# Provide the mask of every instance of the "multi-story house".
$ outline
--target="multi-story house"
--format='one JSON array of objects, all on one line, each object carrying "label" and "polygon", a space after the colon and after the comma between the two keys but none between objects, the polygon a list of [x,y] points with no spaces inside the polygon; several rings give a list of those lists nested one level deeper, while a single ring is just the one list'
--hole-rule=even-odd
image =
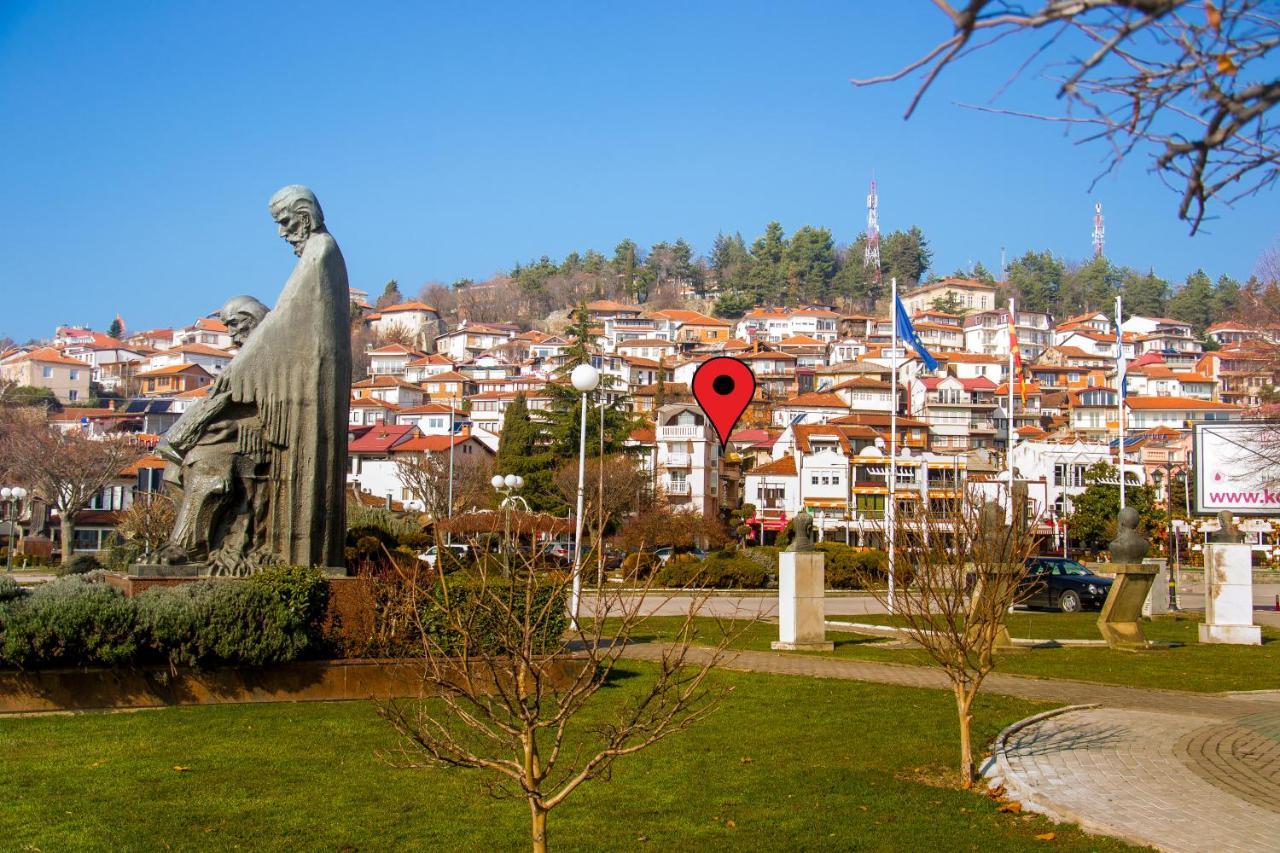
[{"label": "multi-story house", "polygon": [[607,324],[610,320],[625,319],[634,319],[640,317],[643,310],[636,306],[617,302],[612,300],[595,300],[585,305],[590,321],[599,324]]},{"label": "multi-story house", "polygon": [[994,445],[995,432],[994,413],[996,409],[994,394],[997,388],[996,383],[985,377],[961,379],[954,376],[923,376],[909,383],[910,411],[929,424],[930,450],[942,453],[957,453],[980,447],[990,447]]},{"label": "multi-story house", "polygon": [[957,324],[922,320],[913,322],[913,326],[920,340],[930,352],[944,352],[961,351],[965,349],[965,337],[964,330]]},{"label": "multi-story house", "polygon": [[1136,315],[1123,322],[1122,328],[1127,332],[1133,332],[1136,336],[1135,352],[1139,356],[1146,354],[1158,354],[1166,364],[1172,367],[1189,367],[1194,365],[1203,351],[1203,345],[1193,337],[1191,324],[1166,318],[1149,318]]},{"label": "multi-story house", "polygon": [[148,372],[179,365],[199,365],[211,375],[218,376],[232,362],[233,354],[206,344],[192,343],[181,345],[155,353],[146,358],[140,367]]},{"label": "multi-story house", "polygon": [[449,371],[430,375],[420,382],[419,386],[425,393],[428,400],[437,402],[450,400],[459,401],[468,396],[477,392],[479,388],[478,384],[468,376],[458,371]]},{"label": "multi-story house", "polygon": [[995,285],[971,279],[947,278],[939,281],[922,285],[904,294],[900,292],[900,298],[908,314],[912,316],[919,312],[933,310],[935,302],[940,303],[953,302],[964,313],[990,310],[995,307]]},{"label": "multi-story house", "polygon": [[132,389],[126,388],[128,377],[136,373],[144,358],[141,348],[136,350],[126,347],[122,341],[103,334],[94,333],[94,339],[87,342],[68,344],[62,350],[65,355],[85,362],[91,368],[91,380],[107,391],[120,391],[126,394]]},{"label": "multi-story house", "polygon": [[673,341],[662,338],[642,338],[621,341],[614,348],[614,352],[621,356],[639,357],[653,361],[674,356],[678,348]]},{"label": "multi-story house", "polygon": [[1210,325],[1206,330],[1206,337],[1216,342],[1219,346],[1224,348],[1250,340],[1257,340],[1263,338],[1263,331],[1245,324],[1232,321],[1222,321]]},{"label": "multi-story house", "polygon": [[709,519],[715,518],[719,511],[721,460],[719,439],[706,416],[698,406],[681,403],[663,405],[656,413],[656,458],[658,487],[672,507],[678,510],[698,513]]},{"label": "multi-story house", "polygon": [[849,402],[837,393],[827,392],[808,392],[773,405],[773,425],[783,427],[799,424],[825,424],[833,419],[849,413],[851,409]]},{"label": "multi-story house", "polygon": [[1205,400],[1214,400],[1216,381],[1213,377],[1189,371],[1175,371],[1163,363],[1134,364],[1126,369],[1126,393],[1136,396],[1188,397]]},{"label": "multi-story house", "polygon": [[222,350],[230,348],[233,344],[229,330],[221,320],[210,317],[199,318],[191,325],[175,332],[173,340],[175,346],[198,344]]},{"label": "multi-story house", "polygon": [[464,321],[454,330],[443,334],[435,338],[435,350],[457,362],[466,361],[509,340],[515,336],[513,329],[491,324],[470,324]]},{"label": "multi-story house", "polygon": [[1131,395],[1125,398],[1126,411],[1126,430],[1150,429],[1160,427],[1176,429],[1185,429],[1195,422],[1211,422],[1240,420],[1243,413],[1242,407],[1227,403],[1183,397],[1141,397]]},{"label": "multi-story house", "polygon": [[180,362],[140,373],[133,378],[139,383],[141,395],[148,397],[169,397],[198,389],[213,383],[213,375],[200,364]]},{"label": "multi-story house", "polygon": [[420,383],[432,376],[453,371],[455,367],[454,363],[447,357],[439,353],[433,353],[419,357],[407,363],[403,377],[409,382]]},{"label": "multi-story house", "polygon": [[1009,446],[1009,407],[1011,398],[1013,407],[1012,426],[1015,433],[1024,428],[1039,428],[1042,416],[1041,405],[1041,390],[1036,383],[1014,380],[1012,398],[1009,393],[1009,382],[1001,383],[995,390],[994,398],[995,406],[992,417],[996,430],[995,439],[997,444],[1006,448]]},{"label": "multi-story house", "polygon": [[407,378],[408,365],[422,358],[425,354],[399,343],[393,343],[368,350],[369,365],[368,370],[369,376],[389,375]]},{"label": "multi-story house", "polygon": [[0,378],[14,382],[18,385],[47,388],[63,403],[85,401],[89,396],[92,368],[86,362],[70,357],[51,347],[41,347],[28,351],[17,351],[0,362]]},{"label": "multi-story house", "polygon": [[394,376],[382,375],[352,383],[351,388],[353,396],[358,399],[371,398],[390,403],[398,407],[419,405],[425,401],[425,393],[421,387]]},{"label": "multi-story house", "polygon": [[1068,392],[1069,418],[1069,428],[1089,441],[1099,442],[1108,440],[1118,429],[1117,391],[1113,388],[1103,387],[1091,387]]},{"label": "multi-story house", "polygon": [[438,402],[429,402],[418,406],[406,407],[395,412],[394,422],[401,425],[414,425],[424,435],[446,435],[457,432],[470,424],[469,416],[460,409]]},{"label": "multi-story house", "polygon": [[706,315],[696,311],[677,309],[669,309],[649,312],[648,316],[656,321],[658,329],[670,340],[685,344],[712,344],[723,343],[729,340],[734,326],[731,322]]},{"label": "multi-story house", "polygon": [[[1007,357],[1009,350],[1009,310],[1005,308],[973,313],[964,318],[965,349],[969,352]],[[1014,329],[1018,340],[1019,350],[1024,363],[1030,363],[1039,359],[1046,349],[1053,344],[1054,332],[1050,315],[1046,313],[1018,310]]]},{"label": "multi-story house", "polygon": [[861,375],[844,381],[830,388],[829,391],[837,395],[846,402],[848,409],[859,411],[876,411],[891,412],[893,405],[893,386],[885,379],[881,379],[871,375]]},{"label": "multi-story house", "polygon": [[377,339],[394,338],[411,342],[414,346],[427,347],[440,336],[446,333],[446,326],[439,311],[430,305],[417,301],[408,301],[400,304],[385,307],[364,316],[363,321]]},{"label": "multi-story house", "polygon": [[1197,365],[1196,372],[1213,376],[1219,383],[1219,399],[1224,402],[1251,408],[1261,405],[1264,392],[1276,387],[1277,373],[1280,373],[1280,348],[1261,340],[1250,340],[1204,354]]},{"label": "multi-story house", "polygon": [[747,312],[736,326],[735,336],[747,341],[774,343],[795,335],[805,335],[829,344],[838,338],[839,315],[830,309],[815,307],[793,308],[756,308]]}]

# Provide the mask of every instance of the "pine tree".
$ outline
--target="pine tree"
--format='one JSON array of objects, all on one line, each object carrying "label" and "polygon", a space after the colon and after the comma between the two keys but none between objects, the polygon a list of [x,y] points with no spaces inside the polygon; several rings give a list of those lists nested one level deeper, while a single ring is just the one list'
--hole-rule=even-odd
[{"label": "pine tree", "polygon": [[932,262],[932,252],[920,228],[914,225],[907,231],[896,231],[883,238],[881,245],[882,278],[887,281],[891,278],[897,278],[899,290],[905,290],[922,281]]},{"label": "pine tree", "polygon": [[1014,292],[1019,308],[1029,311],[1051,313],[1059,310],[1059,300],[1065,272],[1063,262],[1048,251],[1037,252],[1029,251],[1009,265],[1007,271],[1007,279]]},{"label": "pine tree", "polygon": [[767,225],[765,232],[751,246],[751,267],[748,279],[750,291],[755,298],[757,304],[777,304],[781,302],[786,288],[786,272],[784,263],[787,245],[782,227],[776,220]]},{"label": "pine tree", "polygon": [[1211,315],[1213,304],[1213,287],[1208,275],[1201,269],[1197,269],[1169,301],[1168,307],[1169,313],[1173,318],[1192,324],[1196,334],[1202,333],[1212,321]]},{"label": "pine tree", "polygon": [[108,328],[107,333],[110,337],[119,339],[123,335],[124,329],[123,324],[119,316],[118,316],[113,319]]},{"label": "pine tree", "polygon": [[376,301],[375,306],[375,310],[379,310],[391,306],[399,304],[405,301],[403,295],[399,289],[397,280],[391,279],[386,284],[383,292]]},{"label": "pine tree", "polygon": [[1239,308],[1241,287],[1238,282],[1224,274],[1218,280],[1213,288],[1211,315],[1213,322],[1235,319]]},{"label": "pine tree", "polygon": [[1129,315],[1152,316],[1163,316],[1166,310],[1168,295],[1168,283],[1150,271],[1144,277],[1132,270],[1126,269],[1123,274],[1122,294],[1124,311]]},{"label": "pine tree", "polygon": [[495,473],[520,475],[526,482],[520,493],[534,511],[563,512],[566,507],[553,480],[554,461],[546,445],[546,435],[542,427],[531,419],[524,393],[518,393],[505,410],[497,457]]},{"label": "pine tree", "polygon": [[793,302],[807,303],[824,302],[829,297],[836,264],[835,248],[831,232],[825,228],[816,228],[805,225],[795,232],[786,247],[785,260],[789,294]]}]

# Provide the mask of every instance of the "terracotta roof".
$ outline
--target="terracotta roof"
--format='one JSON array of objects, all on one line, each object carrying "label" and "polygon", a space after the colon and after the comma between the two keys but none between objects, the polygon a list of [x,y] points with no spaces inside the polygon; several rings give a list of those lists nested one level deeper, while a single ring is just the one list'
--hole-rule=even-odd
[{"label": "terracotta roof", "polygon": [[586,304],[585,308],[589,311],[634,311],[639,312],[640,310],[637,306],[625,304],[610,300],[596,300]]},{"label": "terracotta roof", "polygon": [[739,354],[735,357],[741,360],[781,360],[796,361],[796,356],[792,354],[776,351],[759,351]]},{"label": "terracotta roof", "polygon": [[807,335],[799,334],[785,338],[778,342],[777,346],[824,346],[825,342]]},{"label": "terracotta roof", "polygon": [[1207,327],[1206,332],[1223,331],[1229,330],[1251,332],[1258,331],[1253,327],[1243,323],[1227,321],[1220,321],[1214,323]]},{"label": "terracotta roof", "polygon": [[641,338],[631,340],[621,341],[616,344],[615,349],[638,347],[653,347],[657,346],[674,348],[678,345],[670,341],[658,338]]},{"label": "terracotta roof", "polygon": [[348,448],[350,452],[386,452],[396,445],[418,433],[417,427],[413,425],[398,425],[378,424],[350,442]]},{"label": "terracotta roof", "polygon": [[1098,317],[1100,314],[1110,322],[1110,320],[1105,313],[1106,312],[1096,311],[1073,316],[1063,321],[1063,325],[1074,323],[1078,323]]},{"label": "terracotta roof", "polygon": [[438,314],[437,310],[433,307],[419,301],[406,301],[406,302],[386,307],[379,309],[379,313],[384,314],[388,313],[412,311],[424,311]]},{"label": "terracotta roof", "polygon": [[740,429],[732,432],[729,438],[729,443],[755,443],[766,440],[771,437],[769,431],[765,429]]},{"label": "terracotta roof", "polygon": [[849,404],[837,395],[829,392],[808,392],[790,399],[779,405],[791,408],[801,407],[834,408],[845,410],[849,409]]},{"label": "terracotta roof", "polygon": [[148,455],[141,458],[125,468],[120,472],[120,476],[127,477],[136,476],[141,469],[154,469],[163,468],[167,465],[166,461],[155,455]]},{"label": "terracotta roof", "polygon": [[1054,349],[1059,353],[1065,356],[1073,358],[1086,358],[1098,360],[1113,361],[1111,356],[1090,353],[1076,346],[1055,346]]},{"label": "terracotta roof", "polygon": [[[443,381],[450,382],[467,382],[472,381],[472,378],[456,370],[451,370],[425,377],[421,380],[422,384]],[[494,381],[508,381],[506,380],[491,380]]]},{"label": "terracotta roof", "polygon": [[398,376],[384,374],[351,383],[351,387],[363,389],[400,387],[414,390],[422,391],[420,386],[409,382]]},{"label": "terracotta roof", "polygon": [[212,318],[205,318],[197,319],[191,328],[208,331],[223,333],[228,332],[228,328],[222,321]]},{"label": "terracotta roof", "polygon": [[348,406],[351,408],[380,408],[392,411],[399,411],[400,407],[394,404],[372,397],[364,397],[360,398],[353,398]]},{"label": "terracotta roof", "polygon": [[135,377],[141,379],[182,374],[194,371],[198,371],[211,378],[211,374],[201,365],[192,363],[183,363],[160,368],[137,374]]},{"label": "terracotta roof", "polygon": [[754,468],[747,472],[748,476],[753,475],[778,476],[793,476],[797,474],[794,458],[788,454],[778,459],[759,467]]},{"label": "terracotta roof", "polygon": [[35,349],[16,357],[12,357],[4,363],[9,364],[14,364],[26,362],[34,362],[44,364],[58,364],[83,368],[88,364],[84,361],[71,358],[54,348],[45,346]]},{"label": "terracotta roof", "polygon": [[797,425],[793,429],[797,447],[804,453],[812,453],[812,439],[817,438],[835,439],[847,456],[852,452],[847,436],[840,427],[827,425]]},{"label": "terracotta roof", "polygon": [[369,351],[368,355],[417,355],[421,357],[422,353],[398,343],[393,343]]},{"label": "terracotta roof", "polygon": [[650,426],[632,429],[628,436],[630,440],[645,444],[651,444],[656,442],[656,431],[654,427]]},{"label": "terracotta roof", "polygon": [[210,390],[210,385],[202,385],[202,386],[177,393],[173,395],[175,399],[198,399],[208,397]]},{"label": "terracotta roof", "polygon": [[[892,384],[886,380],[873,379],[865,376],[858,376],[840,383],[829,389],[832,391],[861,388],[867,389],[886,390],[892,390]],[[930,387],[926,383],[926,387]]]},{"label": "terracotta roof", "polygon": [[1233,404],[1182,397],[1162,397],[1128,396],[1125,401],[1129,409],[1144,410],[1172,410],[1193,409],[1235,411],[1240,411],[1243,407]]},{"label": "terracotta roof", "polygon": [[976,353],[961,352],[942,352],[933,354],[936,360],[940,362],[998,364],[1005,362],[1000,356]]},{"label": "terracotta roof", "polygon": [[[881,426],[887,429],[890,424],[890,412],[878,412],[860,411],[841,416],[830,421],[831,424],[844,425]],[[921,427],[928,427],[928,422],[900,415],[896,418],[898,426]]]},{"label": "terracotta roof", "polygon": [[82,418],[93,418],[108,417],[119,414],[112,408],[68,407],[61,411],[48,413],[48,420],[52,422],[77,422]]},{"label": "terracotta roof", "polygon": [[728,321],[706,315],[696,311],[680,309],[668,309],[650,312],[650,316],[660,317],[689,325],[700,325],[705,326],[728,327],[734,325]]},{"label": "terracotta roof", "polygon": [[472,440],[469,430],[465,430],[453,436],[445,435],[419,435],[394,446],[393,452],[406,452],[433,453],[446,451],[452,446],[457,446]]},{"label": "terracotta roof", "polygon": [[935,282],[923,284],[905,295],[911,296],[950,286],[966,288],[975,288],[994,291],[997,286],[977,280],[949,277]]},{"label": "terracotta roof", "polygon": [[[1024,391],[1029,394],[1039,394],[1041,390],[1040,386],[1034,382],[1017,381],[1014,389],[1016,393],[1020,393]],[[1003,381],[996,389],[996,396],[1008,395],[1009,391],[1009,383]]]},{"label": "terracotta roof", "polygon": [[429,402],[421,405],[402,407],[399,410],[400,414],[448,414],[452,411],[455,414],[463,414],[461,409],[453,409],[449,406],[443,403],[437,402]]},{"label": "terracotta roof", "polygon": [[231,359],[233,354],[225,350],[214,347],[206,344],[196,343],[189,343],[164,351],[167,353],[185,353]]},{"label": "terracotta roof", "polygon": [[455,363],[447,357],[438,353],[432,353],[417,359],[409,363],[409,366],[425,366],[446,364],[451,366]]}]

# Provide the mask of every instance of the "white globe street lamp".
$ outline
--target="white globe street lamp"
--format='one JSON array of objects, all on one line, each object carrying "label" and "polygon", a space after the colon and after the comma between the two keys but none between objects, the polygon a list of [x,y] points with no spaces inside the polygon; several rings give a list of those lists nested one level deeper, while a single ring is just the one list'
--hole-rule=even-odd
[{"label": "white globe street lamp", "polygon": [[16,543],[18,532],[18,518],[21,508],[21,504],[28,494],[27,490],[20,486],[12,487],[0,487],[0,503],[6,504],[6,514],[8,518],[8,536],[6,566],[7,572],[12,572],[13,564],[13,555],[16,548]]},{"label": "white globe street lamp", "polygon": [[570,605],[571,627],[577,631],[581,594],[581,547],[584,519],[585,458],[587,404],[587,395],[596,390],[600,382],[600,372],[590,364],[584,363],[576,366],[571,373],[571,383],[581,394],[580,447],[577,492],[575,534],[571,600]]}]

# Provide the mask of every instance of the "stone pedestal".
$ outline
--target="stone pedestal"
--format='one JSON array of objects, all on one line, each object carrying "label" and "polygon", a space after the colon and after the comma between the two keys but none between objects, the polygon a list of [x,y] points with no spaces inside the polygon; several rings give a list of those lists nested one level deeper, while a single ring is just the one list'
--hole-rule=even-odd
[{"label": "stone pedestal", "polygon": [[[205,563],[188,563],[173,565],[141,563],[133,563],[128,566],[127,577],[142,579],[184,579],[207,578],[212,576],[209,565]],[[319,567],[327,577],[348,577],[347,569],[342,567]]]},{"label": "stone pedestal", "polygon": [[1139,622],[1157,574],[1157,567],[1141,563],[1113,563],[1111,568],[1115,575],[1114,581],[1097,622],[1101,635],[1111,648],[1137,650],[1151,647],[1142,630]]},{"label": "stone pedestal", "polygon": [[1248,544],[1226,543],[1210,543],[1204,546],[1205,580],[1205,623],[1199,626],[1199,640],[1203,643],[1261,645],[1261,628],[1253,624],[1252,549]]},{"label": "stone pedestal", "polygon": [[782,552],[779,556],[779,640],[770,645],[776,650],[832,651],[835,645],[825,639],[825,586],[824,555],[820,552],[801,551],[797,552]]},{"label": "stone pedestal", "polygon": [[1144,558],[1143,564],[1155,570],[1153,582],[1142,609],[1142,616],[1162,615],[1169,612],[1169,572],[1166,558]]}]

